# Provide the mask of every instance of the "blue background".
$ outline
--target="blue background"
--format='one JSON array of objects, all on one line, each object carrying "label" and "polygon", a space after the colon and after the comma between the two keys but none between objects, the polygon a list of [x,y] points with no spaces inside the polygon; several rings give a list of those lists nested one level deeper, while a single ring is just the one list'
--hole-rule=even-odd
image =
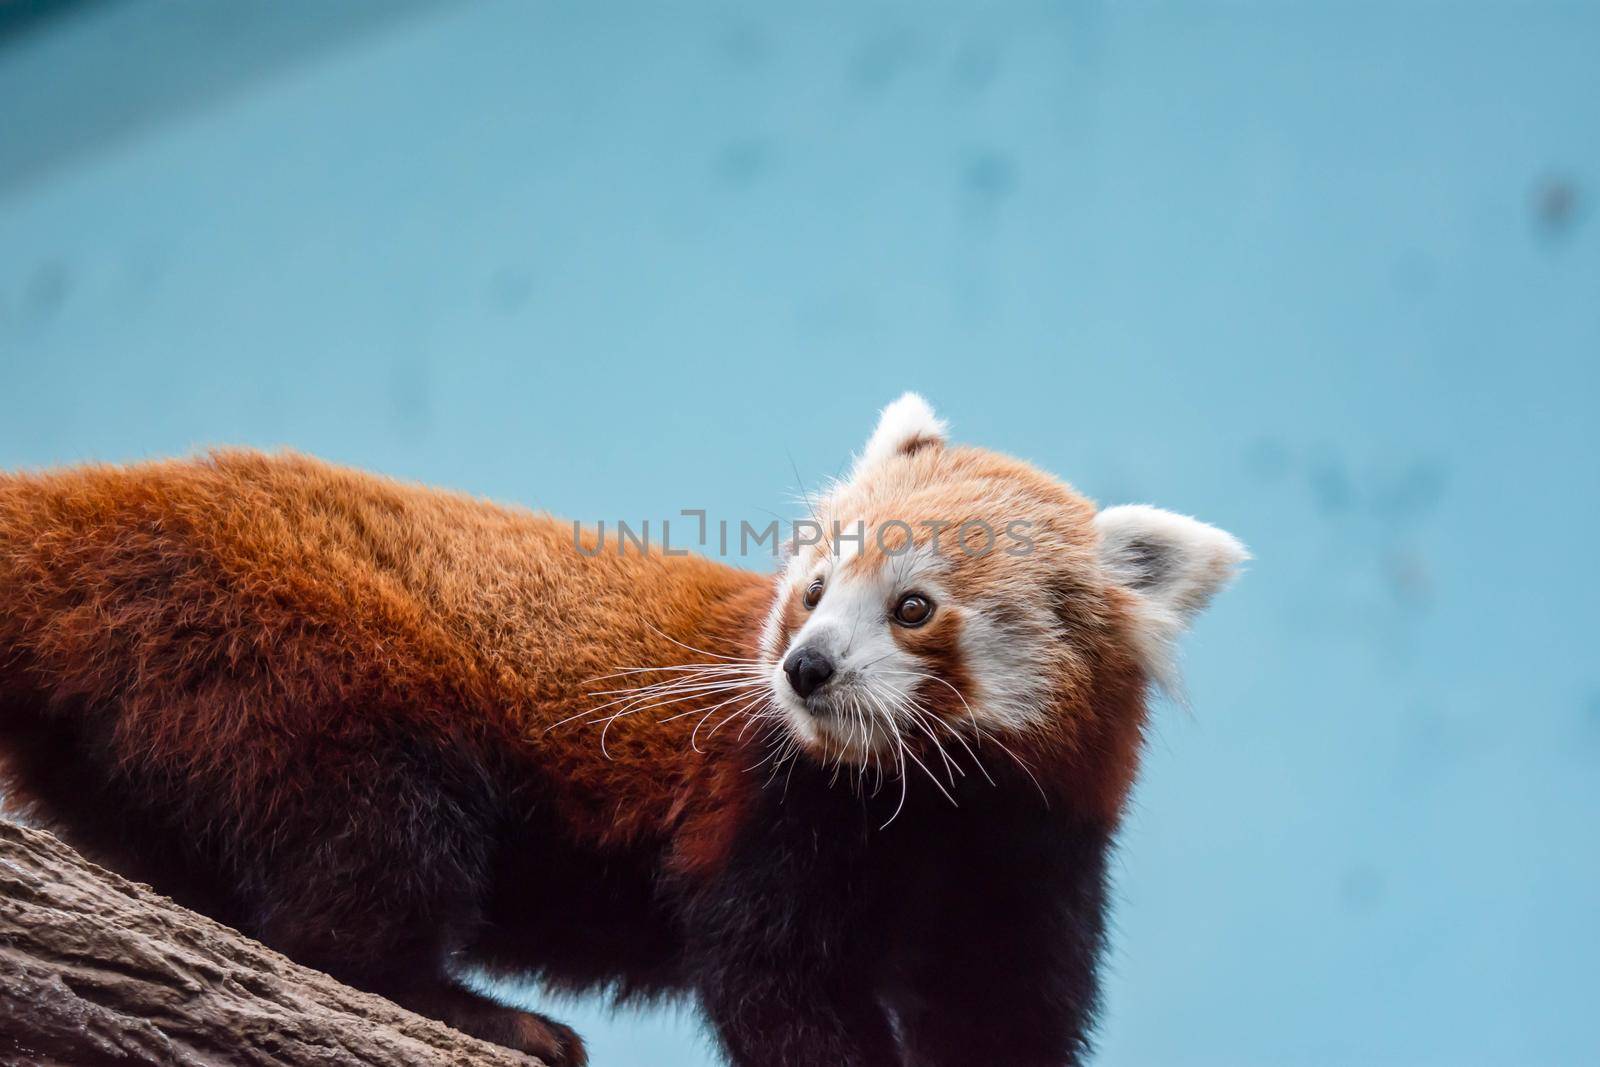
[{"label": "blue background", "polygon": [[[1599,1062],[1600,667],[1595,664],[1600,427],[1600,4],[1408,3],[619,4],[109,0],[0,24],[0,466],[181,454],[215,442],[281,446],[588,519],[669,515],[685,506],[760,522],[838,468],[869,431],[875,409],[907,387],[929,395],[961,438],[1032,458],[1104,502],[1149,501],[1198,515],[1240,535],[1257,559],[1186,643],[1193,712],[1162,707],[1118,862],[1103,1064],[1570,1064]],[[620,1015],[585,1005],[560,1009],[590,1037],[597,1067],[710,1063],[692,1017]]]}]

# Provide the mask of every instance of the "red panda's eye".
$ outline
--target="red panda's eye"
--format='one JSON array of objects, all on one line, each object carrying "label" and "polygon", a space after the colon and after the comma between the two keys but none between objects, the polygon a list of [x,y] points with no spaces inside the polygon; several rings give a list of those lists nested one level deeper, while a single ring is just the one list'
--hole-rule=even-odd
[{"label": "red panda's eye", "polygon": [[823,591],[823,583],[821,579],[815,579],[805,590],[802,600],[803,606],[808,610],[814,609],[820,601]]},{"label": "red panda's eye", "polygon": [[902,625],[910,627],[920,626],[930,618],[934,609],[933,603],[923,595],[912,593],[903,597],[896,606],[894,613],[895,620]]}]

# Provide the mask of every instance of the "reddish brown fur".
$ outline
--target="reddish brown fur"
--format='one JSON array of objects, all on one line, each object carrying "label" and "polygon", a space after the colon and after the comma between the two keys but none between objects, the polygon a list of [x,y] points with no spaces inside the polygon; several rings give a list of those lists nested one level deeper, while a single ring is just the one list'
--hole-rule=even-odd
[{"label": "reddish brown fur", "polygon": [[295,768],[332,753],[356,761],[370,736],[404,725],[490,753],[557,767],[566,822],[577,835],[598,844],[630,843],[687,829],[703,837],[704,803],[717,775],[716,760],[686,744],[693,718],[664,723],[639,715],[614,722],[603,757],[590,726],[550,727],[580,710],[573,698],[606,686],[595,680],[624,666],[673,664],[703,658],[674,642],[745,654],[770,597],[770,579],[699,559],[607,551],[582,560],[568,525],[526,512],[339,469],[302,457],[229,452],[203,460],[7,477],[0,485],[0,641],[10,659],[0,685],[23,680],[57,700],[115,709],[117,758],[159,769],[207,790],[216,818],[258,828],[303,802]]}]

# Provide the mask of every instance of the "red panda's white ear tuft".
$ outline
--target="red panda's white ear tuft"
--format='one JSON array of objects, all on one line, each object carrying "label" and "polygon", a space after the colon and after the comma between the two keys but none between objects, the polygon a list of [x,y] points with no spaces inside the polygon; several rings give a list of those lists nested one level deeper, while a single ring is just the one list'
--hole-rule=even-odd
[{"label": "red panda's white ear tuft", "polygon": [[948,425],[937,416],[927,401],[915,392],[907,392],[884,408],[872,436],[857,458],[852,471],[852,479],[879,462],[899,454],[907,454],[928,446],[942,446],[946,440]]},{"label": "red panda's white ear tuft", "polygon": [[1243,545],[1229,533],[1194,519],[1141,504],[1106,508],[1095,517],[1101,565],[1111,579],[1135,594],[1138,614],[1136,636],[1145,665],[1154,680],[1173,695],[1179,695],[1174,642],[1215,593],[1230,582],[1249,555]]}]

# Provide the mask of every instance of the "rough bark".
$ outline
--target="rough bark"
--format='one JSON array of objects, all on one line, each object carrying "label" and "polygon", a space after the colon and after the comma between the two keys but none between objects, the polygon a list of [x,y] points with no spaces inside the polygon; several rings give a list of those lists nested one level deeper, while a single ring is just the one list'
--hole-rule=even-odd
[{"label": "rough bark", "polygon": [[0,1065],[95,1067],[102,1064],[247,1065],[346,1065],[540,1067],[539,1060],[473,1039],[296,963],[235,931],[177,905],[149,889],[93,865],[48,833],[0,820]]}]

